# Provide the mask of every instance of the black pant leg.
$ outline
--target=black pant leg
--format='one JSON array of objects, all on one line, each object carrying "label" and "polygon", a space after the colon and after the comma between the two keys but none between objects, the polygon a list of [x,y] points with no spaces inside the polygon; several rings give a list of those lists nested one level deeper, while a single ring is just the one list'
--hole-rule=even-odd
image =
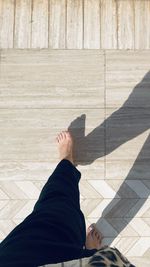
[{"label": "black pant leg", "polygon": [[92,255],[96,250],[83,250],[83,246],[85,239],[85,224],[84,217],[80,209],[78,183],[81,176],[80,172],[74,167],[72,163],[67,160],[62,160],[57,166],[55,170],[43,188],[41,193],[32,213],[7,236],[0,244],[0,262],[2,267],[34,267],[45,264],[52,263],[56,263],[88,256]]},{"label": "black pant leg", "polygon": [[37,211],[42,213],[45,212],[49,213],[53,222],[58,221],[62,224],[65,224],[68,229],[68,232],[70,232],[70,236],[76,236],[72,242],[82,248],[85,244],[86,236],[86,228],[84,215],[81,210],[80,207],[79,181],[81,177],[81,173],[69,160],[63,159],[58,164],[46,183],[43,188],[39,197],[39,198],[34,207],[34,211]]},{"label": "black pant leg", "polygon": [[34,210],[38,209],[44,201],[52,199],[58,199],[62,197],[66,197],[71,204],[78,209],[80,209],[80,199],[79,188],[78,184],[81,177],[81,173],[80,172],[69,160],[64,159],[60,161],[44,186],[39,197],[39,198],[34,207]]}]

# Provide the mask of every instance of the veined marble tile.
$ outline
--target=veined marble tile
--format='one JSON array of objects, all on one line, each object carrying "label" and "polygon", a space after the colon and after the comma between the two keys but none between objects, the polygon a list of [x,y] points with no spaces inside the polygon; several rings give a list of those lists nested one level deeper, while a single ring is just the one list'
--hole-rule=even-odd
[{"label": "veined marble tile", "polygon": [[112,159],[122,160],[127,159],[137,159],[135,158],[142,159],[149,159],[150,155],[149,149],[150,143],[150,137],[149,133],[150,125],[150,109],[146,108],[140,109],[136,108],[128,109],[123,108],[118,110],[108,109],[106,111],[106,121],[105,119],[106,127],[106,154],[107,156],[106,161]]},{"label": "veined marble tile", "polygon": [[104,108],[104,58],[103,51],[91,50],[41,50],[37,49],[33,50],[21,50],[13,49],[15,50],[8,51],[2,50],[1,55],[0,100],[0,107],[3,108],[82,108]]},{"label": "veined marble tile", "polygon": [[[101,194],[100,189],[98,192],[97,188],[96,188],[92,185],[91,180],[80,180],[80,182],[79,186],[80,192],[82,196],[84,199],[87,198],[103,198],[102,193]],[[97,181],[99,180],[94,180]]]},{"label": "veined marble tile", "polygon": [[[107,189],[105,198],[113,197],[111,196],[113,195],[109,194],[109,189],[112,190],[112,194],[114,190],[116,193],[114,196],[114,198],[146,198],[150,197],[150,179],[148,180],[138,179],[130,180],[132,179],[118,180],[110,180],[106,179],[105,182],[107,186],[108,190]],[[103,186],[100,190],[100,194],[103,189]],[[96,185],[96,181],[95,179],[95,183]],[[100,185],[100,180],[99,183]]]},{"label": "veined marble tile", "polygon": [[[80,201],[81,210],[83,211],[85,218],[85,219],[88,218],[89,214],[91,214],[91,213],[96,206],[99,205],[100,201],[101,203],[101,199],[97,198],[93,199],[95,198],[90,199],[92,198],[84,198],[86,199],[82,199],[81,203]],[[82,194],[82,191],[81,192]]]},{"label": "veined marble tile", "polygon": [[[118,234],[117,233],[117,237],[118,235],[122,238],[123,237],[139,237],[139,233],[133,228],[131,223],[133,219],[130,218],[129,217],[127,222],[127,218],[117,218],[111,217],[113,218],[105,218],[105,219],[110,226],[114,228]],[[99,228],[101,228],[101,224],[99,221]],[[108,235],[109,237],[109,232],[105,235]],[[139,219],[138,217],[137,219]],[[144,219],[143,220],[144,222]],[[114,236],[115,238],[115,235]]]},{"label": "veined marble tile", "polygon": [[55,162],[51,160],[47,161],[17,161],[19,160],[13,161],[14,160],[10,161],[4,160],[0,162],[0,181],[26,181],[41,181],[46,182],[51,174],[54,170],[59,161],[57,162],[58,161]]},{"label": "veined marble tile", "polygon": [[75,145],[74,148],[74,154],[77,163],[83,165],[90,164],[95,160],[103,156],[104,154],[104,126],[102,123],[104,119],[104,109],[97,110],[93,109],[88,110],[78,109],[67,110],[65,109],[60,110],[56,109],[27,109],[17,110],[1,109],[0,112],[1,119],[0,124],[0,130],[1,150],[0,159],[8,161],[40,161],[58,161],[59,157],[56,139],[58,133],[63,130],[69,129],[73,136]]},{"label": "veined marble tile", "polygon": [[20,219],[25,219],[25,217],[29,215],[32,211],[37,199],[32,200],[18,199],[13,199],[9,200],[0,200],[0,206],[4,204],[6,204],[1,208],[0,209],[0,220]]},{"label": "veined marble tile", "polygon": [[128,256],[128,258],[135,266],[139,267],[144,266],[145,267],[149,267],[149,263],[150,259],[149,257],[132,257]]},{"label": "veined marble tile", "polygon": [[141,108],[150,107],[149,101],[150,101],[150,95],[149,89],[150,79],[150,75],[148,71],[122,71],[121,70],[114,72],[116,71],[106,73],[106,107],[108,108],[133,107],[131,108],[137,107]]},{"label": "veined marble tile", "polygon": [[140,70],[140,71],[148,69],[149,71],[149,60],[150,54],[149,50],[134,50],[130,49],[132,50],[106,50],[106,56],[107,64],[106,69],[107,71],[120,70],[125,71]]},{"label": "veined marble tile", "polygon": [[124,238],[120,238],[120,240],[116,243],[116,247],[124,254],[127,256],[134,256],[132,255],[128,255],[128,250],[129,252],[136,243],[137,245],[138,240],[139,242],[140,237],[122,237]]},{"label": "veined marble tile", "polygon": [[145,50],[146,51],[115,51],[117,52],[107,50],[106,53],[106,107],[112,108],[121,107],[150,107],[150,93],[149,89],[150,79],[150,52]]},{"label": "veined marble tile", "polygon": [[145,218],[142,218],[144,222],[145,221],[150,227],[150,221],[149,217]]},{"label": "veined marble tile", "polygon": [[113,197],[119,198],[119,196],[116,196],[116,192],[108,182],[109,181],[99,180],[90,179],[89,181],[88,179],[88,182],[92,187],[94,189],[98,192],[101,197],[102,198],[106,199],[107,198],[115,198]]},{"label": "veined marble tile", "polygon": [[[59,159],[54,161],[54,159],[50,157],[49,161],[23,161],[25,160],[20,161],[16,160],[17,161],[8,161],[4,160],[0,162],[0,181],[9,181],[7,182],[16,181],[34,181],[34,183],[46,183],[46,182],[53,172],[59,162],[60,162]],[[96,179],[104,179],[104,160],[105,159],[101,158],[97,160],[96,160],[90,165],[78,165],[77,168],[81,173],[81,180]]]},{"label": "veined marble tile", "polygon": [[134,218],[131,220],[128,218],[126,218],[127,223],[129,220],[129,223],[131,226],[140,237],[142,236],[143,237],[150,237],[150,226],[142,219],[144,218]]},{"label": "veined marble tile", "polygon": [[[1,63],[6,65],[17,64],[15,65],[21,64],[25,65],[28,64],[33,65],[37,65],[38,63],[41,65],[49,65],[50,61],[57,65],[57,63],[62,63],[66,68],[68,64],[67,59],[70,62],[77,64],[79,59],[79,63],[81,59],[81,65],[85,64],[84,58],[89,63],[91,60],[90,56],[95,56],[99,55],[103,56],[104,54],[104,50],[84,49],[80,50],[74,49],[69,50],[61,49],[52,49],[54,50],[42,49],[37,48],[35,49],[8,49],[10,50],[5,49],[1,49]],[[91,62],[91,66],[96,64],[95,59],[96,58],[93,58],[93,62]],[[24,61],[22,60],[24,55],[26,60]],[[101,67],[103,66],[103,62],[101,60]],[[72,56],[72,58],[69,57]]]},{"label": "veined marble tile", "polygon": [[150,237],[140,237],[139,239],[132,248],[128,251],[126,255],[129,256],[143,256],[147,250],[150,250]]},{"label": "veined marble tile", "polygon": [[129,218],[130,220],[135,217],[138,218],[140,217],[145,218],[149,218],[150,216],[150,198],[141,198],[143,199],[137,198],[117,198],[109,199],[111,198],[104,199],[100,199],[99,197],[99,201],[91,198],[89,201],[94,202],[90,205],[93,206],[93,210],[91,211],[88,206],[86,209],[86,205],[88,205],[88,201],[84,200],[81,204],[81,209],[83,205],[83,210],[88,210],[85,212],[88,220],[89,217],[89,219],[94,218],[95,220],[99,220],[101,218],[109,219],[112,218]]},{"label": "veined marble tile", "polygon": [[143,159],[141,160],[137,158],[138,159],[133,159],[127,160],[129,159],[121,160],[117,159],[117,160],[112,159],[108,160],[106,156],[106,175],[105,180],[121,180],[120,182],[121,184],[121,181],[126,179],[127,178],[129,180],[140,180],[149,181],[149,171],[150,159]]},{"label": "veined marble tile", "polygon": [[13,221],[14,220],[8,219],[9,220],[5,219],[5,220],[0,219],[0,241],[1,239],[0,243],[11,231],[12,230],[14,229],[16,225]]},{"label": "veined marble tile", "polygon": [[[38,187],[34,181],[0,181],[0,199],[37,199],[41,191],[41,188],[38,188]],[[1,195],[1,189],[4,194],[5,195]]]},{"label": "veined marble tile", "polygon": [[86,165],[79,165],[76,167],[80,170],[81,174],[81,181],[84,180],[92,179],[103,180],[104,178],[105,167],[104,162],[104,157],[101,157],[97,159],[92,162],[92,164]]}]

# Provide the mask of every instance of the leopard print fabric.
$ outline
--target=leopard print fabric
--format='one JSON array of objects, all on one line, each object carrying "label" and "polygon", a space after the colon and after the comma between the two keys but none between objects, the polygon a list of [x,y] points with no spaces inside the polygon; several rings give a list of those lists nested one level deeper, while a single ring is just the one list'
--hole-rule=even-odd
[{"label": "leopard print fabric", "polygon": [[132,265],[125,256],[122,255],[120,251],[116,248],[114,246],[114,248],[106,246],[104,247],[103,247],[96,252],[85,266],[86,267],[137,267],[133,265]]}]

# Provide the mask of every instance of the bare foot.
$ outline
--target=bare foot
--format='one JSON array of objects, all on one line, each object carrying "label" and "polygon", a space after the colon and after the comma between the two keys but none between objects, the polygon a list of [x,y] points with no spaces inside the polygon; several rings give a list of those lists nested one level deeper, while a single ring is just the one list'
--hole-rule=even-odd
[{"label": "bare foot", "polygon": [[97,249],[97,250],[101,248],[102,246],[102,241],[103,237],[100,231],[96,228],[95,224],[92,224],[92,225],[88,227],[87,231],[86,240],[86,244],[85,242],[86,249]]},{"label": "bare foot", "polygon": [[69,131],[62,131],[56,138],[56,139],[58,143],[59,152],[59,156],[60,160],[65,159],[69,160],[72,164],[74,164],[73,157],[73,140],[71,134],[70,135]]}]

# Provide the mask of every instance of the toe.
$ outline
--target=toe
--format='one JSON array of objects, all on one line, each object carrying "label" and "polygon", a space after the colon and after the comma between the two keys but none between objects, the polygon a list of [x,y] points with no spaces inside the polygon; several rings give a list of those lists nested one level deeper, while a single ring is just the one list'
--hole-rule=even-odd
[{"label": "toe", "polygon": [[62,131],[60,134],[60,139],[63,140],[64,136]]},{"label": "toe", "polygon": [[57,136],[57,140],[59,143],[60,139],[60,134],[58,134]]},{"label": "toe", "polygon": [[63,135],[66,140],[67,135],[66,137],[66,131],[63,131]]},{"label": "toe", "polygon": [[59,142],[63,139],[62,138],[61,132],[58,136]]},{"label": "toe", "polygon": [[66,132],[64,131],[62,131],[63,139],[66,139]]},{"label": "toe", "polygon": [[96,233],[96,236],[99,241],[101,238],[100,234],[98,233]]},{"label": "toe", "polygon": [[71,137],[70,136],[69,132],[67,130],[65,133],[67,138]]},{"label": "toe", "polygon": [[100,237],[98,238],[101,240],[104,238],[101,232],[96,228],[96,224],[93,224],[91,225],[95,231],[95,234],[93,234],[97,237],[96,238]]},{"label": "toe", "polygon": [[98,235],[98,234],[96,230],[94,230],[94,235],[97,239]]},{"label": "toe", "polygon": [[71,138],[71,135],[69,131],[66,131],[66,134],[68,138]]},{"label": "toe", "polygon": [[92,234],[94,230],[92,226],[90,225],[87,229],[87,235]]}]

